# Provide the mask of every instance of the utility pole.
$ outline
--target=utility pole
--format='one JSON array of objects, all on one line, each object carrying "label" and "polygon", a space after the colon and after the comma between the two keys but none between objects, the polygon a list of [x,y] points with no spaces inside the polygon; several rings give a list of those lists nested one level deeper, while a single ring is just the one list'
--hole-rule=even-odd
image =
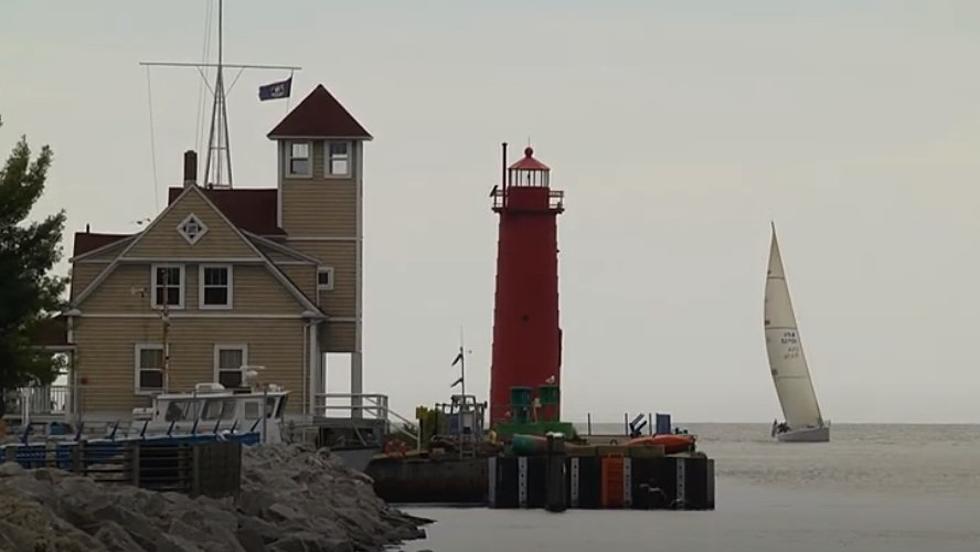
[{"label": "utility pole", "polygon": [[[168,294],[169,288],[169,268],[163,268],[163,298],[161,311],[163,356],[162,360],[163,376],[162,378],[163,392],[169,392],[170,353],[169,346],[169,330],[170,326],[169,311],[169,298]],[[150,292],[155,294],[155,289]]]}]

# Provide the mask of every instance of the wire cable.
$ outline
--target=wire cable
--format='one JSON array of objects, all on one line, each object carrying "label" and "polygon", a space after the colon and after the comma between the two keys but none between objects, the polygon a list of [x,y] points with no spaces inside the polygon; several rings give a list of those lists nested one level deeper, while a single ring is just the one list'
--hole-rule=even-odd
[{"label": "wire cable", "polygon": [[150,67],[146,66],[147,93],[148,105],[149,129],[149,139],[151,152],[151,162],[153,178],[153,187],[155,206],[157,213],[160,209],[158,175],[156,159],[154,122],[153,111],[152,92],[150,72]]}]

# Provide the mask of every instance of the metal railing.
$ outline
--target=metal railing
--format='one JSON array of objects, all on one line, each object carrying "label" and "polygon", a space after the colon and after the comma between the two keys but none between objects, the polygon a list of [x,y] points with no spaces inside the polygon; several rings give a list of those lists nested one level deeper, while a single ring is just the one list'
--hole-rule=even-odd
[{"label": "metal railing", "polygon": [[2,414],[18,416],[28,420],[33,416],[64,416],[70,412],[70,391],[68,385],[51,385],[47,386],[26,387],[10,392],[6,398],[6,411]]},{"label": "metal railing", "polygon": [[[563,203],[564,199],[564,190],[550,190],[548,196],[548,209],[562,211],[564,207]],[[503,189],[497,188],[492,192],[492,209],[500,209],[506,206],[506,197],[507,193]]]},{"label": "metal railing", "polygon": [[[314,414],[328,418],[353,419],[366,417],[384,422],[386,434],[395,431],[400,432],[413,439],[418,447],[420,443],[421,435],[415,422],[404,417],[389,408],[389,399],[387,395],[377,394],[326,393],[314,395]],[[341,415],[330,415],[338,412],[344,413]]]},{"label": "metal railing", "polygon": [[126,483],[151,490],[183,492],[192,496],[205,495],[217,498],[237,494],[240,489],[242,447],[244,440],[198,439],[177,437],[157,440],[48,442],[39,444],[14,444],[0,447],[0,461],[15,461],[27,469],[51,467],[86,476],[103,483]]}]

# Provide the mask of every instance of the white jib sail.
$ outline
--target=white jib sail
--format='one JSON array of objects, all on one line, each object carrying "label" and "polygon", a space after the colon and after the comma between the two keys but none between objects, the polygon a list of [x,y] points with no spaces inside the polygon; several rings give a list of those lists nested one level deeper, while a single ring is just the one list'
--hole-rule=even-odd
[{"label": "white jib sail", "polygon": [[801,343],[786,281],[774,227],[773,230],[765,292],[764,327],[770,367],[777,393],[787,424],[793,429],[822,426],[823,422]]}]

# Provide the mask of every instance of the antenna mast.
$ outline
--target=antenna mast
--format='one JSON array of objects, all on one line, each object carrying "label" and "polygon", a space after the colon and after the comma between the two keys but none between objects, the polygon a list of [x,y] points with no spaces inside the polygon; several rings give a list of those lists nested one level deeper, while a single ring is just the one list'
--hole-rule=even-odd
[{"label": "antenna mast", "polygon": [[465,357],[466,357],[464,345],[463,332],[463,328],[461,324],[460,329],[460,377],[462,401],[465,403],[466,390],[465,379],[466,374],[465,365]]},{"label": "antenna mast", "polygon": [[207,187],[226,188],[232,188],[232,176],[231,151],[229,139],[226,100],[223,73],[223,0],[218,0],[218,53],[210,129],[203,181]]},{"label": "antenna mast", "polygon": [[[213,93],[213,101],[207,152],[202,181],[206,187],[231,189],[233,185],[230,142],[229,138],[226,93],[223,70],[227,68],[239,69],[238,74],[228,88],[230,92],[241,73],[246,69],[281,70],[297,71],[303,68],[296,66],[225,64],[223,60],[223,0],[218,0],[218,50],[217,63],[140,62],[140,66],[187,67],[195,67]],[[208,81],[203,68],[216,68],[216,74],[213,88]]]}]

